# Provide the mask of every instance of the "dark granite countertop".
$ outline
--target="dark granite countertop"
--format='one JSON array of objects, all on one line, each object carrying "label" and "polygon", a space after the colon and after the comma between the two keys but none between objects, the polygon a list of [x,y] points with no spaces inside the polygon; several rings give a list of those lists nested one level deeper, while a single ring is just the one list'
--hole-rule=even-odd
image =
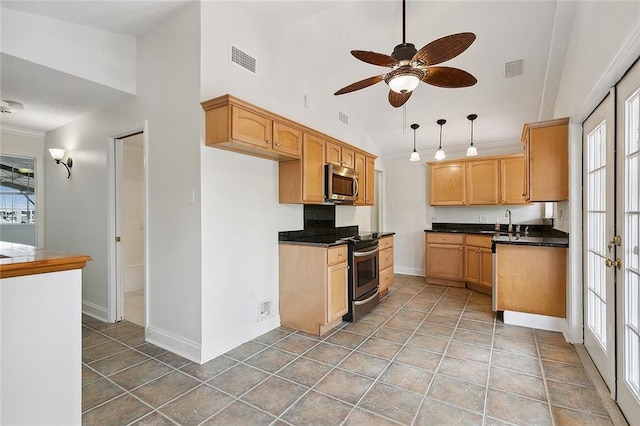
[{"label": "dark granite countertop", "polygon": [[359,232],[358,226],[349,226],[345,227],[341,227],[321,229],[317,229],[293,231],[287,231],[279,232],[279,243],[284,244],[305,245],[327,247],[335,246],[347,243],[342,239],[358,235],[365,235],[378,234],[378,238],[395,234],[395,232]]},{"label": "dark granite countertop", "polygon": [[[486,224],[452,223],[432,223],[432,229],[425,229],[424,232],[436,232],[457,233],[487,235],[492,236],[494,244],[507,244],[539,246],[560,247],[568,247],[569,243],[569,237],[568,233],[557,230],[548,225],[527,225],[521,224],[521,233],[515,233],[516,226],[513,227],[514,232],[509,233],[506,225],[502,224],[499,231],[494,230],[494,225]],[[525,228],[529,228],[525,235]]]}]

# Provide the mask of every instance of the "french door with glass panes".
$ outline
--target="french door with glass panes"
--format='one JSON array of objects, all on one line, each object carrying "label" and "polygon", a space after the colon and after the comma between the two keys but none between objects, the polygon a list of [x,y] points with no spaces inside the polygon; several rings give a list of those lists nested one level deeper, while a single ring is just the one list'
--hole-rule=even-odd
[{"label": "french door with glass panes", "polygon": [[584,165],[583,169],[584,213],[584,337],[585,347],[630,425],[640,426],[640,256],[638,252],[640,239],[640,61],[621,80],[602,103],[583,124]]},{"label": "french door with glass panes", "polygon": [[627,420],[633,426],[640,425],[640,256],[639,252],[640,234],[640,62],[637,62],[625,76],[617,86],[616,103],[616,231],[621,238],[609,263],[616,274],[616,350],[617,354],[616,375],[617,393],[616,400]]},{"label": "french door with glass panes", "polygon": [[584,177],[583,182],[584,242],[583,246],[584,272],[584,345],[614,397],[615,379],[615,275],[614,269],[605,267],[607,258],[613,254],[614,246],[610,243],[615,231],[615,192],[614,188],[615,138],[615,94],[614,88],[583,124]]}]

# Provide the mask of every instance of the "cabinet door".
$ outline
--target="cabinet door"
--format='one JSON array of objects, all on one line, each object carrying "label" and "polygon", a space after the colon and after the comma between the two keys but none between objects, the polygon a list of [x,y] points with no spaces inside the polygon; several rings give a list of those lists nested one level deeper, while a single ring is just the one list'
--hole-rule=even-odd
[{"label": "cabinet door", "polygon": [[303,141],[302,170],[302,192],[303,202],[316,202],[320,203],[324,201],[324,174],[325,152],[325,141],[313,135],[303,134]]},{"label": "cabinet door", "polygon": [[273,122],[273,149],[285,153],[289,154],[300,157],[302,149],[302,137],[303,133],[300,129],[276,122]]},{"label": "cabinet door", "polygon": [[510,205],[515,204],[526,204],[527,202],[524,196],[525,190],[525,163],[523,155],[517,157],[501,159],[500,161],[501,173],[501,204],[506,204]]},{"label": "cabinet door", "polygon": [[358,194],[357,199],[355,202],[356,205],[364,205],[366,197],[366,157],[360,153],[356,153],[355,156],[354,168],[358,173]]},{"label": "cabinet door", "polygon": [[481,267],[481,271],[479,283],[480,284],[485,286],[491,288],[493,279],[492,275],[493,269],[493,262],[491,249],[480,248],[478,254],[480,258]]},{"label": "cabinet door", "polygon": [[375,201],[375,159],[371,157],[366,157],[366,162],[365,185],[365,205],[374,205]]},{"label": "cabinet door", "polygon": [[466,163],[448,163],[446,164],[434,164],[430,165],[430,180],[429,184],[430,190],[430,205],[465,205],[466,201]]},{"label": "cabinet door", "polygon": [[341,158],[342,164],[344,167],[353,168],[355,167],[355,151],[349,148],[343,146],[341,150]]},{"label": "cabinet door", "polygon": [[327,324],[342,317],[348,311],[347,292],[347,264],[345,262],[328,267],[327,298]]},{"label": "cabinet door", "polygon": [[498,160],[484,160],[472,161],[468,163],[467,178],[467,204],[472,205],[494,205],[498,204],[498,175],[499,171],[498,164]]},{"label": "cabinet door", "polygon": [[232,106],[232,139],[244,142],[268,149],[271,145],[273,137],[273,123],[270,119],[235,106]]},{"label": "cabinet door", "polygon": [[464,255],[462,245],[434,244],[426,244],[426,271],[427,277],[461,281],[464,279]]},{"label": "cabinet door", "polygon": [[341,146],[333,142],[327,141],[326,146],[326,162],[332,164],[339,165],[337,166],[342,166],[341,153]]},{"label": "cabinet door", "polygon": [[480,280],[481,266],[479,255],[479,248],[472,246],[467,246],[465,249],[465,271],[466,269],[465,277],[465,281],[471,283],[479,283]]}]

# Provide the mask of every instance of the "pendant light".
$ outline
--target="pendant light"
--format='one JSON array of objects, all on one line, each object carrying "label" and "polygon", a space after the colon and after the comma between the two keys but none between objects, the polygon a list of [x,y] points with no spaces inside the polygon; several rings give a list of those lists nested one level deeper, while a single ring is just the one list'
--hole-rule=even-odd
[{"label": "pendant light", "polygon": [[420,157],[419,154],[416,149],[416,131],[419,127],[419,125],[414,123],[410,126],[413,130],[414,136],[414,143],[413,152],[412,152],[410,157],[410,161],[414,162],[416,161],[420,161]]},{"label": "pendant light", "polygon": [[440,124],[440,140],[439,147],[434,156],[435,160],[441,160],[447,157],[441,145],[442,137],[442,126],[446,123],[446,119],[440,119],[436,121],[439,126]]},{"label": "pendant light", "polygon": [[467,150],[466,152],[466,156],[468,157],[477,156],[478,152],[476,148],[473,144],[473,121],[477,118],[477,114],[471,114],[467,116],[467,119],[470,120],[471,124],[471,140],[470,145]]}]

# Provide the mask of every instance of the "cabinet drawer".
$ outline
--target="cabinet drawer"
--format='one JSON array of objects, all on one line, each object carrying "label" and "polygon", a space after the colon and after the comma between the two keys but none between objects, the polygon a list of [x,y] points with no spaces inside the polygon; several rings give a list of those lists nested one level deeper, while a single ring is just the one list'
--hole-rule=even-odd
[{"label": "cabinet drawer", "polygon": [[327,265],[334,265],[340,263],[347,262],[347,245],[341,245],[334,247],[328,249],[327,261]]},{"label": "cabinet drawer", "polygon": [[426,235],[426,239],[427,243],[431,243],[454,244],[464,244],[465,234],[451,233],[427,232]]},{"label": "cabinet drawer", "polygon": [[383,250],[393,246],[393,236],[387,236],[380,239],[379,240],[379,250]]},{"label": "cabinet drawer", "polygon": [[393,284],[394,278],[394,270],[393,266],[391,266],[380,271],[379,276],[379,280],[380,280],[379,284],[381,289],[386,289],[391,285]]},{"label": "cabinet drawer", "polygon": [[491,248],[492,242],[492,236],[481,236],[477,235],[467,234],[465,238],[465,242],[467,246],[472,246],[486,248]]},{"label": "cabinet drawer", "polygon": [[387,268],[392,265],[393,265],[394,257],[393,247],[390,247],[379,251],[379,269],[381,270]]}]

